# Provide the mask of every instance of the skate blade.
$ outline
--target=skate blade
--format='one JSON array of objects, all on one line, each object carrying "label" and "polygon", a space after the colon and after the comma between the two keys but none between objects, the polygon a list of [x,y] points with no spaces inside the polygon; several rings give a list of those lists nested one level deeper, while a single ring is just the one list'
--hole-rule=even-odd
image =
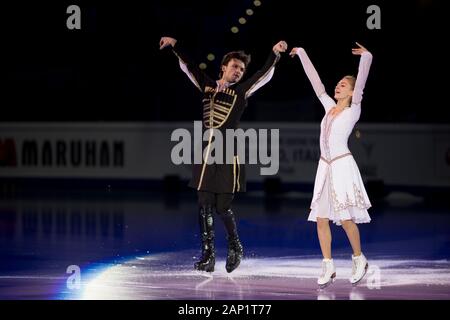
[{"label": "skate blade", "polygon": [[237,265],[233,268],[226,268],[227,273],[231,273],[238,268],[239,265]]},{"label": "skate blade", "polygon": [[198,271],[201,271],[210,273],[214,272],[214,267],[215,266],[211,267],[208,268],[194,265],[194,269]]}]

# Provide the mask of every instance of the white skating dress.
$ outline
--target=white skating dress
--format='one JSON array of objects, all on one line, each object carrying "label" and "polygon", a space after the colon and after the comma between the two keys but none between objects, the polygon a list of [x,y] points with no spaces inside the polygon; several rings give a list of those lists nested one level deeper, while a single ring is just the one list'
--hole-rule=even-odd
[{"label": "white skating dress", "polygon": [[321,156],[318,165],[315,181],[312,201],[310,207],[311,211],[308,218],[309,221],[317,221],[317,217],[326,218],[340,226],[342,220],[352,220],[356,223],[368,223],[371,219],[367,210],[371,205],[367,194],[357,165],[348,147],[348,139],[361,113],[361,102],[364,88],[372,60],[372,54],[365,51],[361,56],[358,73],[353,94],[351,107],[346,108],[336,116],[332,116],[329,111],[337,104],[325,91],[324,87],[315,69],[305,51],[301,47],[297,52],[306,73],[318,97],[325,109],[326,113],[321,123],[320,142]]}]

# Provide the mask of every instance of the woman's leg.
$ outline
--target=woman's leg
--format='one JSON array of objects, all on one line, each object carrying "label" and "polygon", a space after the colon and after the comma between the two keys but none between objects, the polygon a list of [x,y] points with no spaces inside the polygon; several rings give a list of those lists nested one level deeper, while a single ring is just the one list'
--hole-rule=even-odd
[{"label": "woman's leg", "polygon": [[353,255],[356,257],[361,255],[361,250],[360,235],[359,230],[356,224],[351,220],[344,220],[342,221],[341,221],[343,229],[345,230],[353,251]]},{"label": "woman's leg", "polygon": [[317,221],[317,231],[321,249],[323,257],[326,259],[331,259],[331,245],[332,239],[331,232],[329,224],[329,219],[325,218],[319,218],[318,216]]},{"label": "woman's leg", "polygon": [[350,282],[354,285],[361,281],[368,269],[368,263],[366,258],[361,251],[361,247],[359,230],[356,224],[351,220],[341,221],[343,227],[346,233],[352,247],[353,252],[352,259],[353,264],[352,269],[352,274],[350,278]]},{"label": "woman's leg", "polygon": [[336,272],[335,270],[334,263],[331,257],[331,240],[332,240],[330,227],[329,224],[329,219],[325,218],[317,218],[317,228],[318,236],[323,257],[322,264],[322,273],[318,279],[317,282],[320,288],[324,288],[333,282],[336,276]]}]

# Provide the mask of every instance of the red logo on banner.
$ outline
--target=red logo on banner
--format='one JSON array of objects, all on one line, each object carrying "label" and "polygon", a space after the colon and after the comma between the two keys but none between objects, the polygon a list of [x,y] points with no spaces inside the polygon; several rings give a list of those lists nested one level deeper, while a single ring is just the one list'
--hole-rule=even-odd
[{"label": "red logo on banner", "polygon": [[17,165],[17,155],[15,142],[12,138],[8,138],[6,139],[0,139],[0,166],[9,166],[16,167]]}]

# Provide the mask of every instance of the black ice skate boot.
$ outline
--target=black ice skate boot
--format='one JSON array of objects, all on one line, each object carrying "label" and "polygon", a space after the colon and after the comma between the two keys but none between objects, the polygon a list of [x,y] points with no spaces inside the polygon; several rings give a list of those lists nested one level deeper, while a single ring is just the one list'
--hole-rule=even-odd
[{"label": "black ice skate boot", "polygon": [[228,250],[226,264],[226,269],[229,274],[236,269],[240,264],[243,257],[243,247],[239,239],[235,218],[235,216],[231,209],[229,209],[220,215],[224,223],[228,236],[227,235],[228,245]]},{"label": "black ice skate boot", "polygon": [[215,260],[214,235],[214,226],[212,212],[212,207],[209,206],[205,207],[201,207],[199,214],[199,221],[201,233],[202,249],[202,255],[201,259],[194,264],[195,269],[202,271],[210,272],[214,272]]}]

